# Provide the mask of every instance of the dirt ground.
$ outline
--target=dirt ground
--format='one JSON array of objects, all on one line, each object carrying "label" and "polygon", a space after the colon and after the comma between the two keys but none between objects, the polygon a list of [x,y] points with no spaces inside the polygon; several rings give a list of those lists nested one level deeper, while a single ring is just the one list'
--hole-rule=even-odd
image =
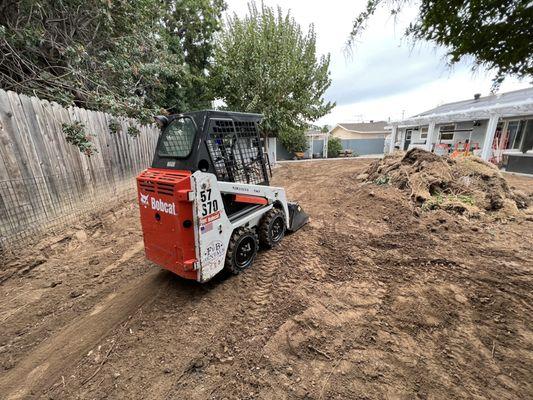
[{"label": "dirt ground", "polygon": [[[6,399],[529,399],[533,398],[533,217],[527,216],[489,223],[431,210],[415,217],[410,200],[392,185],[362,185],[354,179],[368,164],[367,159],[284,164],[275,170],[274,184],[286,187],[289,198],[299,201],[311,217],[310,225],[287,237],[278,248],[261,252],[252,268],[238,277],[219,277],[205,285],[183,280],[145,261],[137,207],[126,202],[23,250],[15,259],[4,259],[0,274],[0,398]],[[532,194],[533,179],[506,174],[510,185]]]}]

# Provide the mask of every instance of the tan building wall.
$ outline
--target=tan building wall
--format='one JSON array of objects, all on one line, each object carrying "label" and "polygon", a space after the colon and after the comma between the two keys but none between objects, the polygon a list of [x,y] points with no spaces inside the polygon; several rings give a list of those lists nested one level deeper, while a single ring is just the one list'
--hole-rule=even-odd
[{"label": "tan building wall", "polygon": [[378,139],[383,138],[389,133],[382,133],[378,132],[372,133],[373,132],[364,133],[352,131],[349,131],[337,125],[331,132],[331,136],[336,137],[342,139]]}]

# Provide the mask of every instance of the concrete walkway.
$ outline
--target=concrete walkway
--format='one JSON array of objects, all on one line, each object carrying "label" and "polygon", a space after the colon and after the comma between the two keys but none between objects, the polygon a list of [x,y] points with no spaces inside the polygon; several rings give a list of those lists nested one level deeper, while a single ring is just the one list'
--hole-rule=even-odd
[{"label": "concrete walkway", "polygon": [[276,163],[290,163],[311,162],[320,161],[345,160],[368,159],[379,159],[384,157],[384,155],[382,154],[374,154],[370,155],[362,155],[355,157],[349,157],[327,158],[319,158],[311,159],[289,160],[284,160],[276,161]]}]

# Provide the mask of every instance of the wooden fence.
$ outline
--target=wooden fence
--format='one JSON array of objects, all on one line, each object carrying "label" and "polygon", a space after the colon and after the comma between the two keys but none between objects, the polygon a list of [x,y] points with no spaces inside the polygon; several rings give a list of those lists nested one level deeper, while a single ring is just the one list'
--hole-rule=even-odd
[{"label": "wooden fence", "polygon": [[[141,170],[149,166],[152,159],[159,132],[155,125],[140,126],[136,120],[112,116],[108,114],[74,107],[65,108],[56,103],[0,89],[0,250],[71,216],[75,216],[99,207],[104,200],[109,205],[134,188],[134,176]],[[80,152],[77,147],[67,143],[62,127],[63,122],[70,124],[76,121],[83,123],[86,132],[90,133],[97,152],[88,157]],[[127,134],[128,126],[137,126],[141,133],[137,138]],[[114,133],[108,128],[112,120],[119,123],[118,132]]]}]

